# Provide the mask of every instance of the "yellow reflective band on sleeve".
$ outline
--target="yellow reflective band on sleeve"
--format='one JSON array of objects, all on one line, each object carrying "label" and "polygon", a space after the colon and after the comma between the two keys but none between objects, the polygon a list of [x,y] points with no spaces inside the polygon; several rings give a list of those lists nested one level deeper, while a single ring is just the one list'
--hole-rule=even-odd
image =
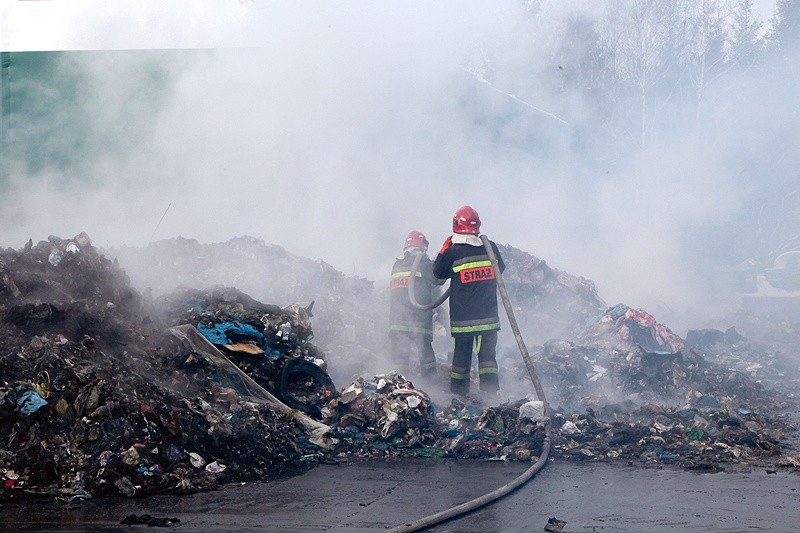
[{"label": "yellow reflective band on sleeve", "polygon": [[498,374],[498,368],[489,367],[487,368],[483,368],[479,369],[479,373],[480,375],[487,374]]},{"label": "yellow reflective band on sleeve", "polygon": [[470,375],[469,374],[465,374],[453,372],[451,372],[451,376],[450,374],[451,379],[462,380],[466,380],[470,379]]},{"label": "yellow reflective band on sleeve", "polygon": [[415,333],[432,334],[433,332],[432,328],[417,327],[413,326],[395,325],[390,325],[390,331],[394,331],[410,333]]},{"label": "yellow reflective band on sleeve", "polygon": [[481,325],[469,326],[451,327],[451,333],[472,333],[482,331],[487,331],[491,330],[500,329],[500,322],[494,323]]},{"label": "yellow reflective band on sleeve", "polygon": [[[394,279],[402,277],[410,277],[411,273],[412,272],[408,271],[406,272],[397,272],[392,274],[390,278]],[[417,270],[415,278],[416,277],[422,277],[422,273],[418,271]]]},{"label": "yellow reflective band on sleeve", "polygon": [[479,261],[462,264],[454,267],[452,269],[455,274],[463,270],[473,268],[487,267],[492,266],[491,260],[485,260],[483,261]]}]

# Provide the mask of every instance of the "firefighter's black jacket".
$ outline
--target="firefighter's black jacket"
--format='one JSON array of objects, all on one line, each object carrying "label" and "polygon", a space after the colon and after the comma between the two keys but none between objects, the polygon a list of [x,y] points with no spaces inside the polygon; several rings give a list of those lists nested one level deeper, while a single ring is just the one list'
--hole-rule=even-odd
[{"label": "firefighter's black jacket", "polygon": [[[489,331],[500,330],[497,301],[497,284],[493,267],[484,247],[465,243],[455,243],[444,249],[436,258],[433,267],[434,276],[441,279],[450,278],[450,316],[451,332],[452,336],[465,335],[477,335]],[[505,269],[505,265],[495,243],[490,241],[501,272]],[[480,242],[477,236],[470,236],[468,240],[472,242]]]},{"label": "firefighter's black jacket", "polygon": [[[409,284],[412,265],[418,254],[410,252],[405,252],[403,257],[396,260],[393,267],[390,285],[390,332],[421,333],[432,337],[432,310],[421,310],[412,306],[409,299]],[[423,255],[420,261],[414,285],[416,301],[420,304],[427,304],[432,301],[437,291],[433,288],[433,284],[441,284],[434,277],[432,271],[433,264],[424,252],[420,251]]]}]

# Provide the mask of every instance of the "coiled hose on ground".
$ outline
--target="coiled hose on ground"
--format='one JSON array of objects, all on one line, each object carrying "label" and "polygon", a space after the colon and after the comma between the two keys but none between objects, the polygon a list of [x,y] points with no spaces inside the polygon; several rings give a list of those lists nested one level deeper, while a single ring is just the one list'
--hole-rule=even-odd
[{"label": "coiled hose on ground", "polygon": [[[519,476],[507,484],[480,497],[435,514],[389,529],[391,533],[412,532],[431,527],[442,522],[472,511],[491,503],[517,489],[529,480],[545,466],[549,455],[551,444],[551,426],[550,409],[545,397],[542,387],[534,368],[514,315],[494,251],[486,235],[481,235],[481,239],[494,268],[500,294],[520,351],[531,379],[537,396],[544,406],[544,414],[546,418],[545,435],[542,446],[542,453],[536,462]],[[419,262],[419,257],[412,266],[411,279],[415,277]],[[411,297],[413,285],[409,291]],[[449,289],[445,294],[449,295]]]}]

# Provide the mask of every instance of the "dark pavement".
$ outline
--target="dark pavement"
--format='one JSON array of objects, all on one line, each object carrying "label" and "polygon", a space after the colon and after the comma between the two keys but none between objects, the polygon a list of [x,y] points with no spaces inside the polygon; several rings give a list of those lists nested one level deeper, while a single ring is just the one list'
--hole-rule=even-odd
[{"label": "dark pavement", "polygon": [[[121,519],[130,514],[180,518],[181,523],[169,529],[181,531],[378,531],[436,512],[478,496],[510,481],[525,469],[525,463],[461,462],[437,459],[414,460],[320,466],[301,476],[278,481],[224,487],[219,491],[183,496],[158,496],[145,499],[112,499],[66,503],[48,501],[31,504],[7,504],[0,507],[0,528],[5,531],[159,531],[149,526],[120,526]],[[542,531],[550,516],[567,521],[564,531],[797,531],[800,526],[800,475],[787,468],[770,475],[763,469],[702,473],[679,470],[592,464],[553,462],[518,491],[483,509],[436,527],[431,531],[529,532]]]}]

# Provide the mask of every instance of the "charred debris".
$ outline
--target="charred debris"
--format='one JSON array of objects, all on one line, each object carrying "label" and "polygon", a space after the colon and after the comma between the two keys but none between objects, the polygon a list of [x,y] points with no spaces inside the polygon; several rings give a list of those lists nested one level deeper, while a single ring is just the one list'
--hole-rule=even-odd
[{"label": "charred debris", "polygon": [[[519,398],[457,397],[443,395],[446,379],[424,384],[391,369],[348,377],[347,382],[334,384],[336,365],[363,370],[380,358],[385,295],[365,280],[347,278],[323,263],[296,258],[248,237],[210,246],[187,240],[164,241],[139,252],[141,258],[193,272],[197,287],[139,293],[120,264],[99,252],[85,233],[70,239],[56,238],[0,251],[0,501],[41,496],[72,500],[122,494],[127,496],[207,490],[220,484],[292,475],[317,463],[372,458],[410,457],[532,461],[540,454],[544,429],[542,404],[521,392]],[[532,353],[553,408],[555,458],[715,470],[737,464],[799,468],[800,457],[793,445],[797,364],[783,346],[750,339],[736,329],[690,331],[684,340],[645,311],[622,305],[606,306],[591,281],[562,272],[526,253],[505,245],[506,281],[522,327],[548,339]],[[241,274],[248,260],[270,270],[270,290],[280,305],[268,304],[217,282],[237,269],[243,286],[253,287],[261,274]],[[511,347],[499,358],[504,389],[526,391],[526,371]],[[796,331],[787,323],[758,319],[741,326],[778,338]],[[199,331],[203,346],[188,342],[180,327]],[[211,260],[224,257],[232,272],[213,271]],[[319,329],[325,333],[316,338],[312,325],[319,310]],[[313,287],[321,272],[326,272],[330,282]],[[120,254],[133,262],[135,249]]]}]

